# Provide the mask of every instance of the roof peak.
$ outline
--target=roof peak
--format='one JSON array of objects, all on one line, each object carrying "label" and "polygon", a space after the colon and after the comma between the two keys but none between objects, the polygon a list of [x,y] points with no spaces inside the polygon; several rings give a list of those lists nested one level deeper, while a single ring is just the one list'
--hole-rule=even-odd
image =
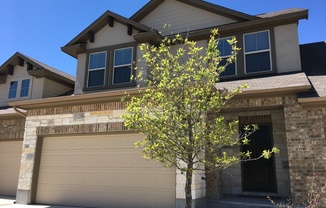
[{"label": "roof peak", "polygon": [[[242,20],[251,20],[256,19],[256,17],[251,15],[224,7],[219,5],[204,1],[205,0],[175,0],[173,1],[178,1],[189,5],[194,6],[197,8],[205,10],[209,12],[216,13],[229,17],[233,19]],[[151,12],[164,2],[168,0],[151,0],[133,15],[128,19],[130,19],[134,21],[139,22]]]}]

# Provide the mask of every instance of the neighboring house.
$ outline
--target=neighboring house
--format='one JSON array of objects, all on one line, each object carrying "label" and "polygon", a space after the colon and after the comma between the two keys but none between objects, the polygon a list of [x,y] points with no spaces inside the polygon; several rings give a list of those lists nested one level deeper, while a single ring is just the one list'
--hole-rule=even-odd
[{"label": "neighboring house", "polygon": [[75,78],[58,70],[17,52],[4,63],[0,67],[0,185],[0,195],[16,196],[18,182],[25,127],[25,118],[24,118],[26,111],[22,110],[16,110],[8,105],[9,102],[27,100],[31,100],[59,96],[67,92],[71,94],[73,93],[74,83]]},{"label": "neighboring house", "polygon": [[[255,153],[272,146],[277,146],[282,152],[271,159],[245,163],[223,170],[222,174],[196,172],[193,180],[192,191],[195,207],[199,207],[207,199],[217,199],[223,195],[258,196],[287,197],[291,194],[295,200],[304,199],[307,188],[311,181],[312,163],[320,179],[316,183],[320,185],[325,181],[325,154],[326,102],[324,94],[313,98],[298,97],[304,92],[308,93],[313,86],[301,68],[300,51],[298,40],[298,21],[309,17],[306,9],[292,9],[254,16],[229,9],[200,0],[152,0],[130,18],[126,18],[109,11],[105,13],[61,49],[78,60],[74,96],[69,96],[27,101],[12,102],[9,104],[27,111],[26,124],[20,174],[16,201],[23,204],[39,203],[100,207],[182,207],[185,198],[184,193],[185,177],[179,171],[160,168],[157,163],[143,160],[140,151],[134,148],[134,142],[142,138],[141,134],[126,129],[120,117],[125,111],[126,101],[122,102],[120,98],[126,94],[137,94],[136,82],[130,81],[130,76],[135,73],[134,63],[142,56],[137,46],[141,43],[156,44],[160,34],[185,33],[199,45],[205,47],[212,28],[218,27],[220,32],[219,46],[222,56],[227,57],[231,54],[225,43],[228,38],[235,36],[238,40],[238,47],[242,48],[238,55],[235,64],[230,64],[215,87],[231,89],[245,83],[251,87],[232,100],[224,112],[227,119],[239,119],[240,126],[256,122],[261,129],[253,135],[251,147]],[[168,31],[163,27],[163,22],[171,25]],[[224,148],[229,152],[237,152],[240,150]]]}]

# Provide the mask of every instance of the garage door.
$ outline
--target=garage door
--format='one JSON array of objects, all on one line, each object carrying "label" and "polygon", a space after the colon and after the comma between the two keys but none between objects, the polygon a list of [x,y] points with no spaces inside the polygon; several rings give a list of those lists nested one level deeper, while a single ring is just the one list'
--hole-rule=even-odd
[{"label": "garage door", "polygon": [[22,149],[22,141],[0,141],[0,195],[9,196],[15,196],[16,194],[18,182],[20,166]]},{"label": "garage door", "polygon": [[169,208],[175,207],[175,170],[163,169],[158,163],[151,161],[147,161],[142,159],[141,150],[134,148],[134,142],[143,138],[141,134],[106,135],[88,136],[44,138],[43,143],[36,199],[37,203],[68,205],[81,206],[113,208],[125,207],[134,208],[154,208],[156,207]]}]

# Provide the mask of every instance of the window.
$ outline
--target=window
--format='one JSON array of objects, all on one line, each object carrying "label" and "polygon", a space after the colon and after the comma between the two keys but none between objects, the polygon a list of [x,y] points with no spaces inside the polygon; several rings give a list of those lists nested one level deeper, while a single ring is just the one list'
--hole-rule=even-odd
[{"label": "window", "polygon": [[114,57],[113,76],[113,84],[131,83],[129,82],[131,82],[132,66],[132,62],[133,58],[132,57],[132,53],[133,49],[131,48],[126,48],[122,49],[118,49],[114,50]]},{"label": "window", "polygon": [[16,98],[18,83],[18,81],[12,81],[11,83],[10,81],[9,93],[8,98]]},{"label": "window", "polygon": [[20,93],[20,97],[24,97],[28,96],[29,90],[29,88],[30,80],[28,79],[24,80],[22,80],[21,90]]},{"label": "window", "polygon": [[129,43],[127,44],[123,44],[116,46],[108,47],[99,51],[91,50],[88,56],[89,56],[85,76],[87,76],[85,81],[86,85],[84,90],[98,90],[116,88],[129,87],[137,85],[131,78],[136,73],[133,69],[134,55],[136,43]]},{"label": "window", "polygon": [[105,77],[106,61],[107,53],[105,52],[100,52],[98,53],[93,53],[89,55],[88,77],[88,87],[103,86],[105,81]]},{"label": "window", "polygon": [[[232,56],[232,46],[226,41],[232,39],[232,37],[229,38],[225,38],[219,39],[218,44],[218,49],[220,52],[220,53],[222,60],[220,63],[221,66],[226,65],[227,61],[228,58]],[[231,63],[233,64],[228,64],[224,72],[221,73],[220,76],[223,77],[236,75],[236,62]]]},{"label": "window", "polygon": [[271,71],[270,43],[269,36],[269,31],[264,31],[260,32],[247,34],[244,35],[244,48],[245,59],[246,73],[253,73],[258,72]]}]

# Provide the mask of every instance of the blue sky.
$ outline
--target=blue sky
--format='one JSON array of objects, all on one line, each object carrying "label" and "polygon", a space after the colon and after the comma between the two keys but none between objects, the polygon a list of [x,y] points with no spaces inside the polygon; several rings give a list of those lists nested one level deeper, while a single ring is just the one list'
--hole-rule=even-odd
[{"label": "blue sky", "polygon": [[[0,66],[17,51],[70,74],[75,75],[76,67],[76,60],[72,57],[62,52],[60,48],[71,40],[107,10],[112,11],[128,18],[149,1],[147,0],[1,0],[0,5],[0,38],[1,42],[0,47]],[[321,41],[326,41],[326,0],[222,0],[207,0],[207,1],[252,15],[292,8],[302,8],[309,9],[309,20],[300,20],[299,27],[299,41],[301,44]]]}]

